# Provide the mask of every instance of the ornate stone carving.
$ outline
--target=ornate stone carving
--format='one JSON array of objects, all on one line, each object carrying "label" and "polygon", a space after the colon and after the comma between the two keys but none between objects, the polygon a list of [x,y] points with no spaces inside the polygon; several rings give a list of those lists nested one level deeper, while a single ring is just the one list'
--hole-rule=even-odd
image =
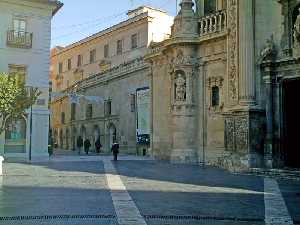
[{"label": "ornate stone carving", "polygon": [[176,101],[180,101],[182,102],[186,100],[186,78],[184,74],[180,72],[176,75],[176,77],[174,82],[175,88],[175,99]]},{"label": "ornate stone carving", "polygon": [[225,119],[225,130],[226,128],[225,135],[226,149],[229,151],[243,152],[247,152],[249,145],[248,141],[249,139],[249,121],[247,117],[229,117]]},{"label": "ornate stone carving", "polygon": [[246,118],[239,118],[235,120],[236,138],[236,149],[239,151],[246,151],[248,148],[248,130],[249,126],[248,119]]},{"label": "ornate stone carving", "polygon": [[259,62],[262,62],[264,60],[272,59],[273,55],[274,57],[276,53],[273,35],[270,35],[272,36],[268,39],[266,41],[265,47],[261,50],[260,55]]},{"label": "ornate stone carving", "polygon": [[237,38],[237,0],[229,0],[228,3],[228,26],[230,33],[229,31],[228,40],[228,72],[229,80],[228,78],[229,86],[229,97],[231,101],[231,103],[236,103],[238,90],[237,89],[237,79],[238,74],[237,61],[238,54],[237,53],[237,43],[238,45]]},{"label": "ornate stone carving", "polygon": [[207,80],[207,84],[210,89],[213,85],[214,86],[222,87],[223,85],[224,78],[220,76],[216,77],[209,77]]},{"label": "ornate stone carving", "polygon": [[225,140],[226,142],[226,150],[230,151],[234,151],[235,149],[235,129],[234,118],[230,118],[232,117],[225,119],[225,128],[226,136]]},{"label": "ornate stone carving", "polygon": [[187,56],[183,55],[183,53],[182,51],[178,51],[178,53],[176,57],[175,58],[171,58],[169,64],[170,62],[170,66],[181,66],[185,65],[196,66],[198,65],[198,59],[192,56]]}]

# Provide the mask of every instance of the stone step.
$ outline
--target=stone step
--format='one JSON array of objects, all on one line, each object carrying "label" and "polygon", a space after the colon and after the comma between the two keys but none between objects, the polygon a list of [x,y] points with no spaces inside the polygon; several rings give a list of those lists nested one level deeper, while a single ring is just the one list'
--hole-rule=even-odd
[{"label": "stone step", "polygon": [[300,170],[298,169],[274,169],[256,168],[251,168],[249,172],[254,175],[265,176],[281,179],[287,179],[300,180]]}]

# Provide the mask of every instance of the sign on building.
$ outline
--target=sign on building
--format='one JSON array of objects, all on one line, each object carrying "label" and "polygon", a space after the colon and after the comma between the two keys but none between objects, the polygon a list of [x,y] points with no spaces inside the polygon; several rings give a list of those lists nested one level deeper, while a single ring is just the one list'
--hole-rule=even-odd
[{"label": "sign on building", "polygon": [[149,87],[143,87],[145,88],[140,88],[136,90],[136,104],[137,122],[136,120],[137,128],[137,143],[140,144],[150,144],[150,91]]}]

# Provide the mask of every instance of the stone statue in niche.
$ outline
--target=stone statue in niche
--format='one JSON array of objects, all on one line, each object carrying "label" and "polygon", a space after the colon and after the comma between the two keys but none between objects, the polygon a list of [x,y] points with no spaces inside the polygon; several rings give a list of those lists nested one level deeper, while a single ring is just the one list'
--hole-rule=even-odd
[{"label": "stone statue in niche", "polygon": [[260,54],[260,58],[259,60],[260,62],[267,59],[271,59],[275,54],[276,53],[275,51],[275,47],[273,35],[271,35],[270,39],[267,39],[266,42],[265,46],[262,50]]},{"label": "stone statue in niche", "polygon": [[294,52],[293,52],[295,57],[299,58],[300,56],[300,7],[299,9],[298,8],[299,12],[299,13],[297,17],[294,25],[293,36],[294,42],[293,46],[294,48]]},{"label": "stone statue in niche", "polygon": [[186,99],[186,79],[184,75],[185,74],[179,73],[178,73],[175,80],[175,100],[178,101],[185,101]]}]

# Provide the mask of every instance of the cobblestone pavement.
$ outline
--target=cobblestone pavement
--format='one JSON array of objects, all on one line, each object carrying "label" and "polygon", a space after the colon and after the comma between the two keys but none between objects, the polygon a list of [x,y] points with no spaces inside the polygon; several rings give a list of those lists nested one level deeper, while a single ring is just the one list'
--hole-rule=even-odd
[{"label": "cobblestone pavement", "polygon": [[[300,183],[295,181],[284,181],[266,180],[262,177],[235,175],[218,169],[187,165],[173,165],[166,162],[158,161],[132,156],[122,156],[118,162],[111,162],[111,156],[66,156],[58,155],[47,162],[21,163],[4,163],[4,176],[0,178],[0,225],[70,225],[140,225],[144,224],[153,225],[252,225],[291,224],[284,221],[279,223],[265,221],[267,211],[272,219],[286,219],[279,216],[281,209],[274,210],[277,205],[288,208],[285,213],[290,215],[295,224],[300,224]],[[281,190],[280,196],[276,194],[273,190]]]}]

